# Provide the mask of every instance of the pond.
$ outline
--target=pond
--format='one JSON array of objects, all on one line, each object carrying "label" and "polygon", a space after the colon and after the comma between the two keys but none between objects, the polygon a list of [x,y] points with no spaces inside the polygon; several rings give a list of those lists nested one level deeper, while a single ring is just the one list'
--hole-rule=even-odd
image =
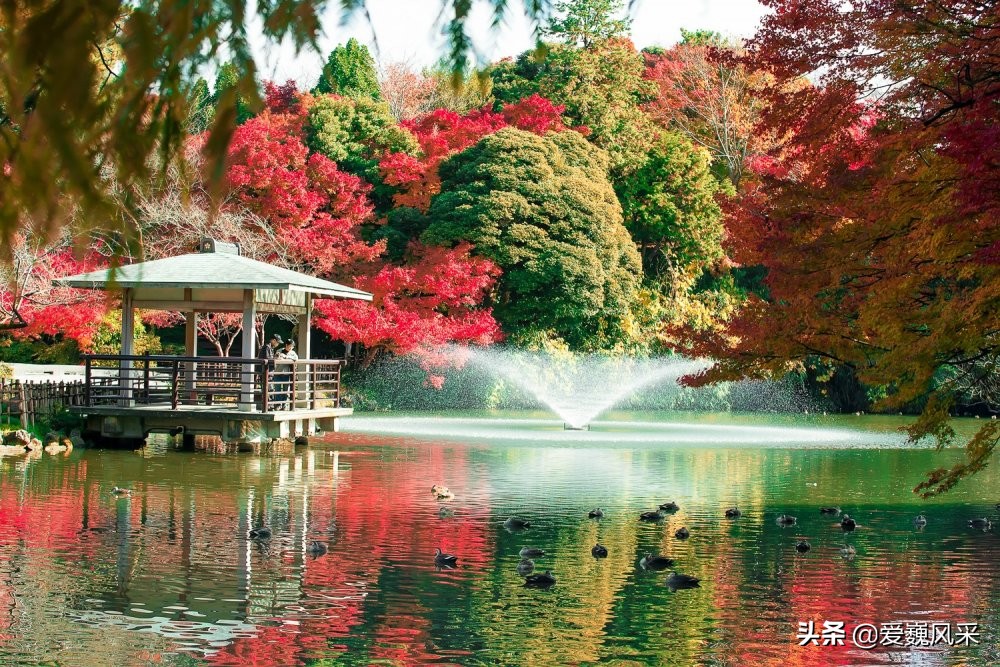
[{"label": "pond", "polygon": [[[1000,528],[996,527],[1000,472],[993,466],[944,497],[923,501],[910,491],[928,470],[958,461],[962,451],[907,446],[896,432],[904,418],[611,414],[585,432],[563,431],[561,424],[542,414],[357,416],[344,421],[344,430],[304,447],[264,456],[177,451],[164,439],[136,452],[76,450],[67,455],[0,458],[0,664],[452,665],[866,665],[879,664],[1000,665]],[[647,551],[672,557],[677,571],[700,578],[699,588],[673,590],[664,583],[668,574],[638,567]],[[550,589],[526,588],[516,568],[525,545],[542,548],[535,571],[551,570],[557,581]],[[639,514],[671,499],[680,509],[658,522],[639,522]],[[838,505],[858,521],[849,535],[820,506]],[[870,651],[852,639],[855,627],[872,623],[878,645]],[[435,567],[435,546],[458,557],[455,570]],[[532,522],[527,531],[509,532],[502,522],[513,514]],[[274,531],[270,541],[248,540],[248,528],[265,524]],[[992,531],[973,530],[967,520],[985,515],[995,520]],[[446,484],[455,499],[441,502],[430,494],[431,484]],[[314,558],[307,550],[311,540],[327,543],[329,552]],[[608,547],[607,559],[590,556],[596,541]],[[798,517],[795,526],[778,526],[781,513]],[[110,494],[115,485],[132,489],[130,498]],[[723,516],[736,503],[743,514],[736,520]],[[606,513],[600,521],[587,516],[596,506]],[[841,557],[845,543],[857,550],[853,558]],[[682,525],[690,530],[689,540],[674,537]],[[913,526],[917,514],[927,516],[926,528]],[[818,637],[814,645],[806,633],[810,620]],[[812,546],[805,554],[795,549],[803,538]],[[833,624],[844,623],[843,645]],[[966,433],[979,422],[958,422]]]}]

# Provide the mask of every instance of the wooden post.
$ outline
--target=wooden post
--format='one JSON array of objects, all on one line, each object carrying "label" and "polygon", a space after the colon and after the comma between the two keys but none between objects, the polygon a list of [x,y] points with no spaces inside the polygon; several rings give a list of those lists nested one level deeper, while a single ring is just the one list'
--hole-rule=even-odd
[{"label": "wooden post", "polygon": [[85,355],[85,371],[84,394],[84,406],[91,407],[91,359],[89,355]]},{"label": "wooden post", "polygon": [[179,399],[179,370],[180,368],[179,363],[176,359],[172,361],[171,401],[171,410],[177,410]]},{"label": "wooden post", "polygon": [[[122,303],[121,354],[124,358],[134,355],[134,322],[133,291],[130,287],[123,290]],[[119,373],[120,383],[120,405],[130,406],[134,404],[131,387],[131,371],[132,361],[128,359],[122,359]]]},{"label": "wooden post", "polygon": [[143,394],[142,398],[144,403],[150,403],[150,364],[149,353],[148,350],[144,353],[143,368]]},{"label": "wooden post", "polygon": [[[300,360],[311,360],[311,329],[312,297],[311,293],[305,293],[305,313],[299,316],[297,327],[298,338],[297,342],[298,356]],[[295,389],[298,366],[292,365],[292,376],[293,388],[290,397],[293,410],[297,404],[306,405],[314,404],[314,401],[310,401],[310,393],[313,389],[310,373],[311,365],[307,363],[304,367],[305,372],[301,382]]]},{"label": "wooden post", "polygon": [[[197,357],[197,335],[198,313],[193,310],[185,312],[185,356],[192,357]],[[193,403],[197,403],[197,385],[196,380],[197,366],[197,362],[188,362],[186,365],[186,389],[189,400]],[[189,288],[185,288],[185,301],[192,301],[192,290]]]},{"label": "wooden post", "polygon": [[[254,359],[257,351],[255,326],[256,312],[255,293],[253,289],[245,289],[243,299],[242,359]],[[254,398],[256,379],[256,366],[245,362],[240,365],[241,379],[241,396],[239,410],[247,412],[254,412],[256,407]]]}]

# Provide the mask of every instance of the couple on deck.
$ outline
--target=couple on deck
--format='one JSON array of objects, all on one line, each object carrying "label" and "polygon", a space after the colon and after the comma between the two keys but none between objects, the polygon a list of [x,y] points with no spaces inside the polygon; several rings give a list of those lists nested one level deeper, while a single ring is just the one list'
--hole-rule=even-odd
[{"label": "couple on deck", "polygon": [[294,363],[298,358],[293,340],[283,341],[280,335],[274,333],[266,344],[262,346],[258,354],[258,358],[266,360],[268,369],[273,370],[275,410],[290,410],[294,405],[294,397],[289,395],[292,375],[295,371]]}]

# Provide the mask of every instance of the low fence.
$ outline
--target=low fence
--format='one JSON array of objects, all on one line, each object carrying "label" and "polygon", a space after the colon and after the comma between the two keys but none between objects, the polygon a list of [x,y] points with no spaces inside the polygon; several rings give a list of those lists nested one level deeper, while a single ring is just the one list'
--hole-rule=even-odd
[{"label": "low fence", "polygon": [[175,410],[184,406],[209,406],[239,408],[248,407],[255,411],[267,412],[278,410],[300,411],[340,407],[340,381],[342,361],[309,359],[294,361],[251,359],[231,357],[190,357],[147,355],[86,355],[85,360],[85,377],[83,403],[85,407],[104,406],[115,407],[160,406]]},{"label": "low fence", "polygon": [[43,418],[62,406],[66,407],[83,405],[85,401],[85,385],[83,381],[64,382],[66,381],[27,382],[16,380],[0,379],[0,420],[9,423],[19,422],[24,428],[32,428]]}]

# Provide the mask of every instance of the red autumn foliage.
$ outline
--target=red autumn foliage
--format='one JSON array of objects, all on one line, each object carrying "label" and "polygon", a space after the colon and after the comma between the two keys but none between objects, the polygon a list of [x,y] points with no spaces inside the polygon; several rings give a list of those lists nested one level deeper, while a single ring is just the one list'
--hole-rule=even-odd
[{"label": "red autumn foliage", "polygon": [[539,134],[566,129],[561,117],[564,107],[536,94],[512,104],[507,104],[499,114],[486,107],[472,111],[464,115],[445,109],[438,109],[402,124],[415,135],[421,148],[421,157],[416,157],[400,153],[392,153],[384,157],[379,166],[384,183],[399,188],[393,200],[397,206],[407,206],[426,211],[433,196],[441,190],[437,167],[442,160],[473,145],[483,137],[508,126],[512,126]]}]

